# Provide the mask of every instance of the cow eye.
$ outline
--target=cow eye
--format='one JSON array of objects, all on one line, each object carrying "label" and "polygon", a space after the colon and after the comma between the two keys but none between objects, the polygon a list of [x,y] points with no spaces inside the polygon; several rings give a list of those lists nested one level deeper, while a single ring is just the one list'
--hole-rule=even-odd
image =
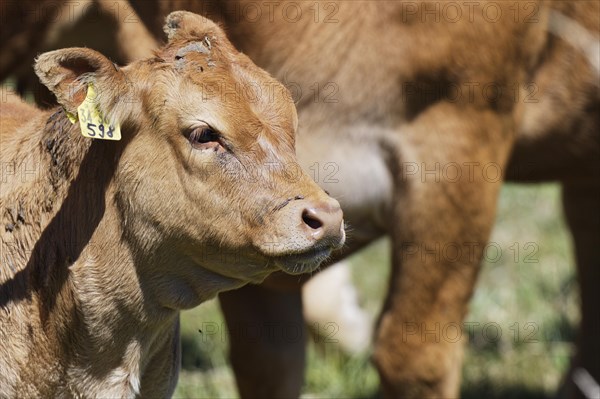
[{"label": "cow eye", "polygon": [[212,142],[217,142],[219,139],[219,135],[216,131],[209,127],[202,127],[200,128],[196,128],[191,131],[189,135],[189,141],[193,144],[204,144]]}]

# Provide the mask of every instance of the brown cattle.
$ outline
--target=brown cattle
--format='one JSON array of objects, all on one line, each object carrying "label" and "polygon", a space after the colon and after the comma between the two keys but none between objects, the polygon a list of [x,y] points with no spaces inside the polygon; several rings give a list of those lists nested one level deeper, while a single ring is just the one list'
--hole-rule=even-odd
[{"label": "brown cattle", "polygon": [[[178,311],[193,307],[224,290],[236,288],[250,282],[258,283],[276,269],[296,274],[314,270],[331,251],[344,243],[344,232],[340,206],[295,166],[294,145],[297,115],[288,90],[232,47],[221,29],[209,21],[187,12],[170,13],[165,26],[170,42],[153,56],[120,69],[97,51],[74,47],[40,55],[34,67],[41,81],[55,94],[62,108],[42,112],[13,98],[0,106],[0,154],[3,165],[13,165],[9,172],[3,173],[0,197],[2,214],[0,280],[0,397],[165,397],[173,393],[180,364]],[[121,141],[94,140],[81,134],[116,138],[120,125]],[[239,87],[247,87],[246,95],[224,95]],[[268,88],[271,96],[259,96],[253,91]],[[84,130],[69,120],[78,114]]]},{"label": "brown cattle", "polygon": [[[233,42],[260,65],[288,84],[297,93],[300,127],[297,149],[302,166],[319,168],[322,185],[340,200],[354,232],[341,258],[385,234],[392,236],[392,278],[376,336],[374,359],[389,397],[455,397],[459,389],[462,343],[422,341],[419,329],[407,341],[401,338],[408,324],[422,328],[463,322],[475,284],[483,249],[493,224],[498,190],[503,180],[525,182],[558,181],[563,185],[565,212],[575,243],[582,303],[582,321],[574,367],[583,367],[600,382],[600,324],[596,307],[600,302],[599,289],[600,194],[598,61],[599,3],[594,1],[448,2],[388,1],[252,2],[248,0],[226,1],[131,1],[148,30],[158,38],[163,15],[175,6],[191,9],[223,22]],[[299,396],[303,370],[303,344],[275,341],[266,336],[251,345],[232,334],[232,361],[242,396]],[[300,293],[296,279],[269,278],[264,286],[247,286],[220,296],[228,322],[287,323],[302,320]],[[460,258],[445,258],[435,250],[455,243],[462,249]],[[444,167],[460,172],[439,178]],[[581,394],[568,378],[567,385],[573,394]],[[482,174],[486,171],[501,171],[499,176]],[[336,169],[332,179],[323,178]],[[323,170],[329,161],[334,169]]]}]

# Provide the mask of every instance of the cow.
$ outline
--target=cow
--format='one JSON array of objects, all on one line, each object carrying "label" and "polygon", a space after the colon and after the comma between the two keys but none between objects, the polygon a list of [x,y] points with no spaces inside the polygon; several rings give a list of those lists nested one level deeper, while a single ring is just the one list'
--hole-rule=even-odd
[{"label": "cow", "polygon": [[[68,48],[41,54],[34,63],[39,80],[55,94],[60,107],[44,112],[6,94],[0,112],[0,155],[4,166],[0,194],[2,218],[0,268],[0,397],[168,397],[175,389],[180,361],[179,312],[196,306],[220,292],[263,280],[271,272],[281,270],[294,274],[310,272],[345,240],[341,206],[298,168],[294,152],[297,115],[289,91],[233,47],[222,30],[212,22],[189,12],[173,12],[166,17],[167,44],[150,57],[120,68],[99,52],[86,48]],[[229,95],[241,86],[245,94]]]},{"label": "cow", "polygon": [[[162,17],[174,7],[188,8],[219,21],[226,28],[233,43],[258,64],[295,90],[301,128],[297,145],[298,160],[307,169],[319,167],[321,185],[340,201],[353,233],[344,249],[326,262],[336,262],[386,234],[392,238],[392,271],[387,295],[375,335],[373,358],[381,376],[383,392],[390,397],[457,397],[464,340],[453,342],[420,339],[437,324],[443,326],[460,325],[467,313],[484,248],[494,222],[498,191],[503,181],[528,183],[550,181],[562,183],[565,215],[575,243],[582,316],[577,353],[565,382],[565,394],[582,395],[571,379],[571,371],[582,367],[600,382],[600,328],[596,308],[598,303],[600,220],[598,205],[600,197],[598,58],[599,4],[593,1],[449,2],[401,1],[353,1],[277,2],[172,0],[168,1],[129,1],[144,25],[139,34],[160,37]],[[301,391],[304,363],[304,342],[283,342],[267,335],[251,345],[232,330],[231,359],[242,397],[297,397]],[[303,320],[299,279],[274,273],[260,286],[250,285],[218,295],[228,323],[296,323]],[[441,257],[438,249],[458,244],[460,257]],[[415,328],[405,340],[407,325]],[[256,368],[259,358],[265,366]]]}]

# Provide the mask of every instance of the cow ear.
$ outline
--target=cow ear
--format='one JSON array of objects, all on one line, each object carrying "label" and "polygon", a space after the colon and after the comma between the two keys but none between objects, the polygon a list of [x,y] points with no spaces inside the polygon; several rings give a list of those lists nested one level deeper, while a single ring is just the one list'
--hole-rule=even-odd
[{"label": "cow ear", "polygon": [[77,108],[86,98],[88,85],[93,83],[99,95],[106,97],[106,92],[115,95],[124,95],[118,92],[124,78],[122,73],[108,58],[96,51],[85,48],[69,48],[49,52],[42,54],[36,59],[34,67],[36,74],[45,86],[54,93],[59,103],[69,112],[73,114],[77,114]]},{"label": "cow ear", "polygon": [[208,18],[186,11],[176,11],[171,13],[167,16],[165,25],[163,29],[166,34],[167,34],[169,42],[180,39],[201,39],[208,38],[208,44],[210,47],[210,38],[215,37],[221,37],[225,34],[219,26]]}]

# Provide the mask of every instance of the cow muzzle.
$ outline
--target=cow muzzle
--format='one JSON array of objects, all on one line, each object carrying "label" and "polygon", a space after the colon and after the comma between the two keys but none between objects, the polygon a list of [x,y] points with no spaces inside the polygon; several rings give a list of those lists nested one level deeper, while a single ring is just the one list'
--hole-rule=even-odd
[{"label": "cow muzzle", "polygon": [[343,217],[343,213],[337,200],[330,198],[324,200],[314,201],[307,200],[299,196],[276,211],[275,224],[270,242],[266,242],[259,246],[264,253],[275,258],[275,264],[284,271],[291,274],[300,274],[313,271],[326,259],[331,255],[332,251],[341,248],[345,241],[345,233]]}]

